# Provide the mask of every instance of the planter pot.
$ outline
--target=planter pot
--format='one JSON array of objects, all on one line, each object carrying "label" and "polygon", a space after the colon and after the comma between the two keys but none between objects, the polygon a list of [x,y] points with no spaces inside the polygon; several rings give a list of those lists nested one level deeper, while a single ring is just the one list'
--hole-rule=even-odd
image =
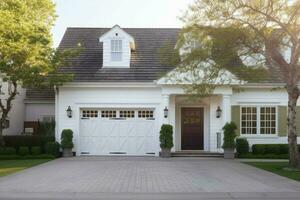
[{"label": "planter pot", "polygon": [[230,149],[232,148],[227,148],[229,149],[224,149],[224,158],[227,159],[234,159],[235,157],[234,148]]},{"label": "planter pot", "polygon": [[171,150],[166,148],[163,148],[162,150],[161,148],[160,157],[165,158],[170,158],[171,156]]},{"label": "planter pot", "polygon": [[73,154],[72,149],[70,149],[66,148],[68,149],[63,149],[63,157],[73,157]]}]

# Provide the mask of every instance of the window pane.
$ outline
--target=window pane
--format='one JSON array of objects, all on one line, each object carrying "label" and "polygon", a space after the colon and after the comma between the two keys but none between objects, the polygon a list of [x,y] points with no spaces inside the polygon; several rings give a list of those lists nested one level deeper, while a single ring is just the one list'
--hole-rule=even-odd
[{"label": "window pane", "polygon": [[[261,134],[276,134],[276,107],[261,107],[261,113],[260,126],[261,126],[260,130]],[[263,112],[264,111],[266,112]]]},{"label": "window pane", "polygon": [[241,134],[257,134],[257,114],[257,108],[255,107],[242,107],[241,112]]}]

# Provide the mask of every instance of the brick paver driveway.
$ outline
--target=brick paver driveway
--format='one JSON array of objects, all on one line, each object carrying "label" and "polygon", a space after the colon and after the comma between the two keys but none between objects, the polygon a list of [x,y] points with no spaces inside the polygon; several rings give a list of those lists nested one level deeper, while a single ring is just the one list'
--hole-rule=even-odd
[{"label": "brick paver driveway", "polygon": [[58,159],[23,171],[6,177],[0,178],[0,198],[7,198],[42,199],[47,196],[50,199],[85,199],[83,198],[102,199],[205,199],[209,198],[218,199],[289,199],[300,199],[300,183],[270,173],[235,161],[230,161],[222,159],[204,158],[175,158],[165,159],[149,157],[77,157],[68,159]]}]

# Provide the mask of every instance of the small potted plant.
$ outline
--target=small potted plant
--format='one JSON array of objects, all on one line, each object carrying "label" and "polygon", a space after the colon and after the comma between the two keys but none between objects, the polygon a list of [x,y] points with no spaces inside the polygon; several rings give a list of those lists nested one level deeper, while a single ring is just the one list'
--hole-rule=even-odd
[{"label": "small potted plant", "polygon": [[164,124],[161,127],[160,134],[160,138],[159,136],[160,141],[160,145],[161,149],[160,156],[163,158],[167,158],[171,157],[171,149],[173,146],[173,129],[172,125]]},{"label": "small potted plant", "polygon": [[62,131],[61,138],[61,146],[63,150],[63,157],[72,157],[73,155],[72,148],[74,147],[73,140],[73,131],[69,129],[65,129]]},{"label": "small potted plant", "polygon": [[224,158],[227,159],[234,159],[235,157],[235,149],[236,145],[235,141],[236,135],[235,131],[237,128],[236,124],[233,122],[229,122],[231,123],[226,123],[223,128],[224,132],[223,144],[222,148],[224,149]]}]

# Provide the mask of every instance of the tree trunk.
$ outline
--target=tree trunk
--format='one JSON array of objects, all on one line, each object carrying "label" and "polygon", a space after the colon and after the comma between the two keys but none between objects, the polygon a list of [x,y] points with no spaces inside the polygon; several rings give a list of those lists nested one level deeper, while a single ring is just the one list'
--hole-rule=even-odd
[{"label": "tree trunk", "polygon": [[295,90],[288,90],[288,120],[287,118],[288,126],[288,133],[289,153],[289,163],[290,167],[295,168],[300,168],[300,160],[298,148],[297,144],[297,140],[296,121],[296,108],[298,97],[299,97],[298,88]]},{"label": "tree trunk", "polygon": [[4,129],[0,128],[0,147],[4,147],[5,146],[5,142],[3,136],[3,130]]}]

